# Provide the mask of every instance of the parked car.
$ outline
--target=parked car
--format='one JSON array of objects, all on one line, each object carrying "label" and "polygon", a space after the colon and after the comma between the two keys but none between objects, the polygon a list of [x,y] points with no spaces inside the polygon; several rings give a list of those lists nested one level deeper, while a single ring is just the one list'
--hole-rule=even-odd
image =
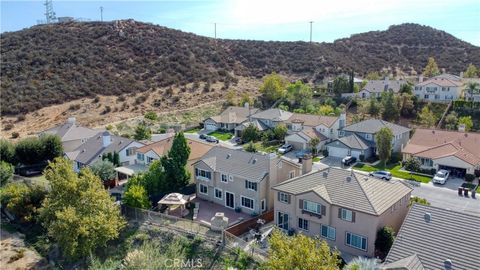
[{"label": "parked car", "polygon": [[357,158],[355,157],[350,156],[346,156],[346,157],[342,159],[342,163],[347,166],[348,166],[356,162]]},{"label": "parked car", "polygon": [[374,177],[386,180],[390,180],[392,177],[391,173],[386,171],[375,171],[370,173],[369,174],[369,175]]},{"label": "parked car", "polygon": [[201,134],[200,133],[199,138],[205,140],[207,137],[207,135],[203,134]]},{"label": "parked car", "polygon": [[284,154],[290,152],[292,149],[293,151],[293,146],[289,144],[285,144],[281,146],[278,150],[278,151],[280,154]]},{"label": "parked car", "polygon": [[208,142],[217,143],[219,143],[219,140],[212,136],[206,136],[206,139],[204,139]]},{"label": "parked car", "polygon": [[241,137],[237,137],[235,140],[235,142],[237,145],[241,145],[245,143],[244,142]]},{"label": "parked car", "polygon": [[435,175],[432,180],[433,183],[444,184],[445,184],[448,179],[450,172],[446,170],[442,169],[443,170],[439,170]]}]

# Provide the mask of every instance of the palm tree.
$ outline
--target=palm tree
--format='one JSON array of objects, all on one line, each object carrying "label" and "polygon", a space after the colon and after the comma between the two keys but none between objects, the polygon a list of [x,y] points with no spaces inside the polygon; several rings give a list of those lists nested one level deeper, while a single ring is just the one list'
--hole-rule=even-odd
[{"label": "palm tree", "polygon": [[345,266],[343,270],[381,270],[380,266],[375,258],[372,259],[368,258],[359,257],[355,258],[349,263]]},{"label": "palm tree", "polygon": [[467,91],[470,95],[470,99],[472,102],[472,107],[473,105],[473,95],[480,91],[479,88],[480,84],[477,82],[469,82],[467,85]]}]

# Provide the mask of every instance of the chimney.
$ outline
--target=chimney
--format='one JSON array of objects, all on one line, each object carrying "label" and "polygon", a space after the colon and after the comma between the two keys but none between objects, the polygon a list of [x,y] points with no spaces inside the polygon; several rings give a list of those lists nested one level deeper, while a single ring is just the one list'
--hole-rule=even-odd
[{"label": "chimney", "polygon": [[461,132],[465,132],[465,124],[459,124],[458,127],[458,131]]},{"label": "chimney", "polygon": [[71,117],[67,119],[67,123],[71,124],[75,124],[76,120],[76,118],[75,117]]},{"label": "chimney", "polygon": [[312,156],[308,154],[307,154],[303,156],[300,161],[302,166],[302,175],[303,175],[312,171],[312,167],[313,161]]},{"label": "chimney", "polygon": [[418,79],[420,84],[421,83],[422,83],[424,79],[423,75],[420,75]]},{"label": "chimney", "polygon": [[111,137],[109,132],[107,131],[103,132],[102,135],[103,147],[106,147],[110,145],[111,141]]},{"label": "chimney", "polygon": [[343,129],[346,125],[346,112],[344,111],[342,112],[341,113],[339,117],[339,129]]}]

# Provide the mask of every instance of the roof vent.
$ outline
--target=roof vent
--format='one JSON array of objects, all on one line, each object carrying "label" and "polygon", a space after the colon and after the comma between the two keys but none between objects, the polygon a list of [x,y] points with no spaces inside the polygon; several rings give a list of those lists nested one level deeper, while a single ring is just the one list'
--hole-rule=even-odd
[{"label": "roof vent", "polygon": [[352,180],[351,176],[347,176],[346,179],[347,182],[350,182]]},{"label": "roof vent", "polygon": [[432,219],[431,214],[432,213],[427,212],[427,214],[426,212],[424,216],[425,222],[430,223],[431,221],[431,217]]},{"label": "roof vent", "polygon": [[230,155],[232,154],[228,153],[226,158],[228,159],[232,156]]},{"label": "roof vent", "polygon": [[256,158],[252,160],[252,164],[255,164],[257,160]]},{"label": "roof vent", "polygon": [[328,177],[328,172],[326,171],[323,172],[323,176],[324,178]]},{"label": "roof vent", "polygon": [[366,181],[369,179],[366,175],[364,178],[365,182]]},{"label": "roof vent", "polygon": [[452,261],[450,259],[446,259],[444,262],[444,266],[445,270],[451,270],[452,268]]}]

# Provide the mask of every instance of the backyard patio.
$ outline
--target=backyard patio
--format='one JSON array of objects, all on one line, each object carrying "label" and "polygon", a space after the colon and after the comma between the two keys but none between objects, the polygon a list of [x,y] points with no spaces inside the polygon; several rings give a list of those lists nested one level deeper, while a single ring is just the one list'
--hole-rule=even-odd
[{"label": "backyard patio", "polygon": [[209,225],[212,217],[214,217],[217,212],[221,212],[225,214],[223,215],[228,218],[228,226],[231,226],[240,222],[250,219],[251,217],[250,215],[240,212],[238,213],[233,210],[218,204],[204,200],[199,198],[195,198],[192,202],[195,203],[199,203],[199,209],[196,220]]}]

